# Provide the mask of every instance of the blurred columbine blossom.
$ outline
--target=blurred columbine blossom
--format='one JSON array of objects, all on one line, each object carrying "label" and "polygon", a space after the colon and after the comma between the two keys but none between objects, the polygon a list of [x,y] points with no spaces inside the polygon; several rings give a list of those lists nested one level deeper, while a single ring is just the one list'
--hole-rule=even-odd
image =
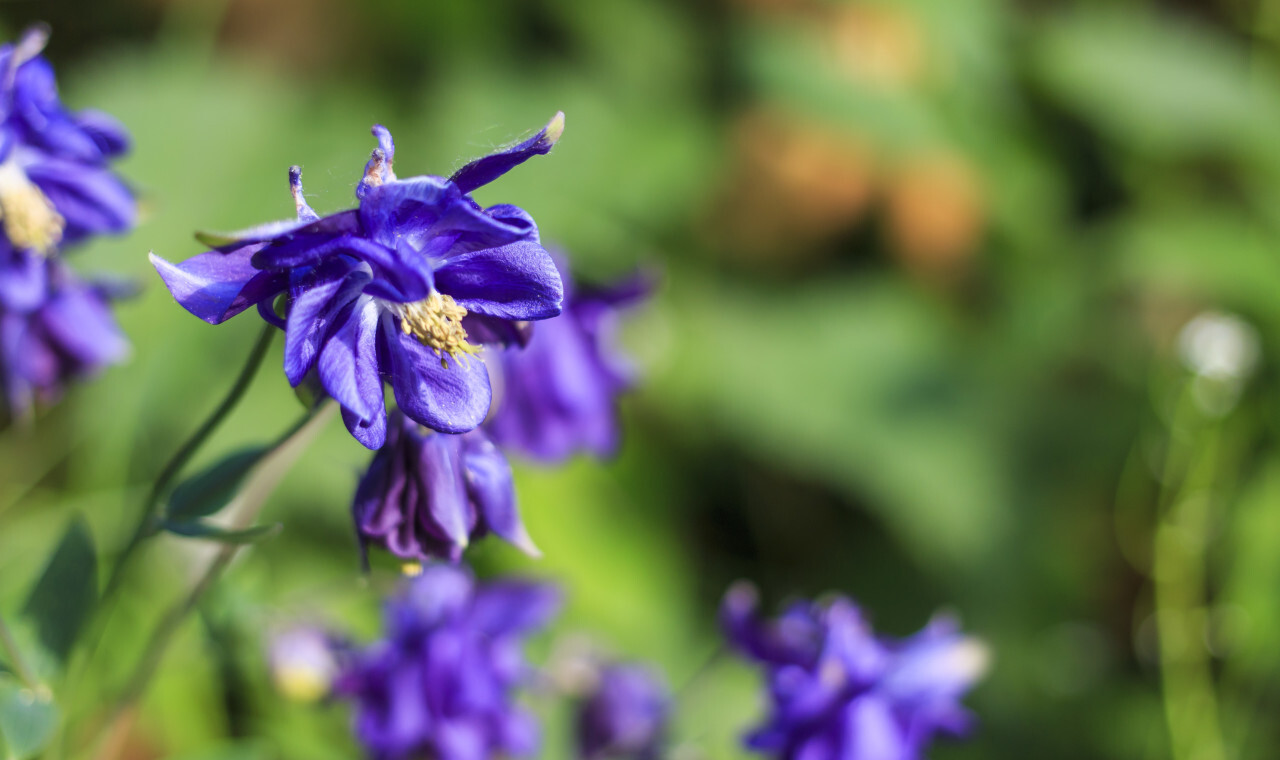
[{"label": "blurred columbine blossom", "polygon": [[40,306],[47,294],[50,269],[46,259],[60,248],[94,234],[123,232],[134,225],[136,210],[132,193],[107,165],[129,147],[127,133],[110,117],[98,111],[71,112],[61,104],[52,67],[40,54],[48,38],[48,30],[39,26],[26,32],[18,42],[0,47],[0,221],[4,234],[0,244],[0,305],[13,310],[30,310]]},{"label": "blurred columbine blossom", "polygon": [[1254,327],[1237,316],[1211,311],[1196,316],[1183,327],[1178,338],[1179,353],[1185,367],[1196,376],[1192,388],[1194,399],[1203,412],[1212,416],[1221,416],[1234,408],[1245,383],[1257,364],[1260,354],[1258,333]]},{"label": "blurred columbine blossom", "polygon": [[764,667],[769,685],[770,717],[747,737],[747,745],[758,752],[790,760],[913,760],[921,758],[936,734],[960,736],[968,731],[973,720],[958,701],[987,670],[988,652],[977,640],[962,635],[953,621],[939,617],[914,636],[898,641],[876,636],[855,604],[841,596],[822,603],[794,602],[776,620],[763,620],[757,616],[758,599],[754,588],[741,583],[729,590],[722,607],[722,624],[732,644]]},{"label": "blurred columbine blossom", "polygon": [[[560,312],[563,286],[551,257],[539,243],[538,229],[528,213],[512,205],[479,206],[469,194],[535,155],[548,153],[563,132],[563,113],[529,139],[465,165],[447,179],[430,175],[400,180],[393,173],[394,142],[385,127],[373,127],[378,141],[356,190],[358,207],[321,218],[304,201],[298,167],[289,174],[298,217],[222,236],[203,236],[214,249],[175,265],[152,254],[152,262],[181,306],[213,325],[256,305],[262,317],[286,330],[284,372],[296,388],[314,368],[324,389],[341,404],[344,421],[354,437],[372,450],[383,446],[387,421],[382,382],[389,380],[399,407],[412,420],[441,432],[462,433],[479,426],[490,409],[491,389],[478,344],[502,344],[516,339],[524,321],[551,318]],[[286,318],[277,317],[273,305],[280,294],[287,294]]]},{"label": "blurred columbine blossom", "polygon": [[355,736],[375,760],[429,757],[439,760],[475,760],[503,755],[524,756],[536,752],[539,729],[531,716],[514,704],[515,692],[530,674],[522,656],[523,639],[546,624],[559,608],[559,593],[548,585],[513,581],[478,584],[464,568],[434,563],[406,584],[402,593],[388,602],[385,615],[385,639],[352,656],[338,682],[337,693],[355,704]]},{"label": "blurred columbine blossom", "polygon": [[123,360],[129,353],[129,343],[117,326],[109,307],[110,300],[124,293],[119,286],[109,283],[86,283],[77,278],[60,261],[48,263],[49,275],[42,301],[32,310],[17,310],[0,305],[0,381],[3,385],[4,399],[11,414],[24,417],[37,401],[47,403],[57,399],[70,379],[91,376],[105,366]]},{"label": "blurred columbine blossom", "polygon": [[557,463],[580,451],[604,458],[616,452],[620,439],[617,403],[619,395],[633,384],[635,373],[629,361],[612,345],[619,311],[642,300],[650,291],[649,281],[637,275],[608,288],[575,287],[562,258],[558,262],[566,297],[561,316],[539,323],[523,348],[509,347],[491,367],[491,372],[500,373],[501,393],[496,408],[486,427],[493,439],[506,448],[545,463]]},{"label": "blurred columbine blossom", "polygon": [[601,668],[593,689],[579,705],[577,713],[577,734],[579,753],[584,760],[602,760],[606,758],[628,758],[634,760],[654,760],[661,757],[671,705],[671,697],[668,689],[661,679],[647,667],[631,664],[611,664]]},{"label": "blurred columbine blossom", "polygon": [[339,672],[338,647],[332,637],[322,629],[314,626],[297,626],[279,632],[270,638],[268,654],[268,664],[272,681],[278,691],[287,698],[299,702],[314,702],[328,695]]},{"label": "blurred columbine blossom", "polygon": [[511,470],[502,452],[491,442],[481,428],[462,434],[437,433],[423,428],[396,411],[390,417],[386,445],[376,453],[357,490],[352,510],[361,545],[375,544],[406,560],[419,561],[435,558],[458,560],[470,541],[491,532],[533,556],[539,555],[520,520]]}]

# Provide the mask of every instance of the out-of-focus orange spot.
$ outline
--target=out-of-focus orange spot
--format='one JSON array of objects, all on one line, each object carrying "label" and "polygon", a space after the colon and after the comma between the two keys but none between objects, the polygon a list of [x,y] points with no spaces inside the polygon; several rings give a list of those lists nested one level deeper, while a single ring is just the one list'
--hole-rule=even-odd
[{"label": "out-of-focus orange spot", "polygon": [[985,204],[979,180],[973,168],[959,156],[945,154],[932,154],[909,159],[888,175],[885,185],[885,203],[887,236],[895,254],[909,270],[930,279],[948,279],[967,270],[985,228]]},{"label": "out-of-focus orange spot", "polygon": [[919,20],[908,11],[890,5],[872,4],[850,4],[834,8],[826,21],[832,54],[840,70],[857,80],[885,87],[901,87],[917,82],[923,75],[927,63],[925,34]]},{"label": "out-of-focus orange spot", "polygon": [[850,228],[864,216],[872,196],[876,173],[873,151],[860,137],[773,113],[752,113],[741,118],[733,131],[734,165],[729,171],[727,185],[714,216],[716,235],[737,256],[758,259],[801,259],[817,245]]}]

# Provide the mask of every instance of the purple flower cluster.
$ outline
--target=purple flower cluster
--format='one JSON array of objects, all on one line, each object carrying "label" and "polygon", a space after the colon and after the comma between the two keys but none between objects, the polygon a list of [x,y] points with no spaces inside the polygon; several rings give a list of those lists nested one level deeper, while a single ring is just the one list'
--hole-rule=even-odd
[{"label": "purple flower cluster", "polygon": [[85,283],[57,256],[63,248],[96,234],[124,232],[133,226],[136,213],[132,194],[107,164],[127,149],[129,139],[121,126],[105,114],[94,111],[71,112],[61,103],[52,67],[40,54],[47,40],[47,30],[38,27],[25,33],[17,43],[0,46],[0,249],[0,381],[3,385],[5,407],[10,416],[25,416],[35,402],[55,399],[69,378],[85,375],[124,357],[129,349],[107,306],[119,290],[104,283]]},{"label": "purple flower cluster", "polygon": [[535,752],[539,741],[535,720],[515,703],[516,692],[529,676],[522,654],[523,640],[548,622],[560,605],[559,593],[545,585],[513,581],[478,584],[466,570],[452,565],[427,565],[385,609],[385,640],[352,655],[337,684],[338,695],[355,703],[355,735],[375,760],[429,757],[439,760],[481,760],[499,755],[524,756]]},{"label": "purple flower cluster", "polygon": [[757,617],[758,598],[752,587],[740,585],[731,588],[722,605],[722,621],[726,634],[741,652],[762,665],[768,680],[771,716],[747,738],[747,746],[771,757],[792,760],[918,760],[937,734],[960,736],[968,731],[973,720],[959,701],[986,669],[987,655],[984,645],[961,634],[953,621],[938,617],[923,630],[908,639],[896,641],[876,636],[854,603],[840,596],[825,603],[795,602],[773,621]]}]

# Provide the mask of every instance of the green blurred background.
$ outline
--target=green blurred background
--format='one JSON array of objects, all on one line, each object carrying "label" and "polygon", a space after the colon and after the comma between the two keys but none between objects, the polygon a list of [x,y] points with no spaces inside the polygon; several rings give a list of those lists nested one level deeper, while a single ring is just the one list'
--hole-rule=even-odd
[{"label": "green blurred background", "polygon": [[[715,606],[731,580],[753,578],[771,602],[835,589],[857,598],[886,633],[908,634],[939,609],[953,610],[995,653],[992,672],[969,700],[982,724],[971,743],[937,747],[931,758],[1169,758],[1153,607],[1151,546],[1188,482],[1170,469],[1178,450],[1207,467],[1193,485],[1212,508],[1195,536],[1208,606],[1196,607],[1189,646],[1211,661],[1230,758],[1276,758],[1280,620],[1280,376],[1280,4],[1268,0],[1136,1],[502,0],[497,2],[70,0],[0,5],[8,37],[32,21],[47,20],[66,102],[110,111],[132,130],[136,146],[119,168],[140,192],[145,218],[128,237],[94,242],[71,257],[79,271],[124,274],[145,283],[144,294],[117,309],[135,355],[40,414],[31,426],[0,432],[0,611],[17,609],[71,515],[83,513],[105,555],[127,538],[138,503],[166,457],[226,391],[259,326],[251,315],[214,329],[178,309],[145,262],[148,249],[176,261],[199,252],[193,229],[231,229],[292,215],[286,168],[300,163],[310,203],[323,214],[349,206],[378,121],[395,134],[399,175],[447,172],[565,111],[568,129],[558,147],[478,194],[527,208],[585,279],[606,280],[645,265],[662,271],[663,288],[625,331],[646,380],[625,405],[628,440],[617,462],[517,469],[523,511],[544,561],[489,540],[469,554],[481,573],[514,572],[555,578],[571,600],[552,638],[582,631],[621,656],[657,661],[679,692],[680,757],[739,758],[738,735],[761,711],[755,674],[733,658],[716,658]],[[271,689],[263,662],[267,634],[296,621],[320,623],[371,638],[393,567],[362,578],[348,516],[349,497],[369,454],[332,423],[265,507],[284,533],[245,554],[181,633],[126,743],[125,758],[357,758],[343,706],[292,705]],[[166,538],[149,549],[104,643],[105,682],[116,683],[138,656],[150,624],[190,581],[192,544]],[[1197,381],[1178,356],[1178,333],[1197,313],[1233,312],[1255,328],[1260,360],[1248,377]],[[197,464],[241,444],[275,437],[300,411],[279,370],[279,340],[269,366]],[[1178,423],[1176,398],[1199,382],[1227,383],[1227,401]],[[569,756],[562,713],[540,705],[548,718],[546,758]],[[78,711],[91,714],[102,687],[86,686]]]}]

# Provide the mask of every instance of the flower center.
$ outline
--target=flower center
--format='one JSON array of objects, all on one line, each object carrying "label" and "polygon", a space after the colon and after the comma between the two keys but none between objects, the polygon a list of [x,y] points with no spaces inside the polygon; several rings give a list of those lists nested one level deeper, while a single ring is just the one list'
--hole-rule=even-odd
[{"label": "flower center", "polygon": [[426,299],[401,306],[399,315],[403,331],[416,337],[420,342],[436,351],[441,357],[442,366],[447,366],[444,357],[445,353],[457,359],[460,353],[475,354],[481,349],[467,341],[467,334],[461,323],[468,311],[456,304],[453,297],[433,291]]},{"label": "flower center", "polygon": [[17,165],[11,162],[0,165],[0,215],[6,236],[15,247],[34,251],[42,255],[48,255],[61,240],[65,226],[65,221],[45,194],[33,183]]}]

